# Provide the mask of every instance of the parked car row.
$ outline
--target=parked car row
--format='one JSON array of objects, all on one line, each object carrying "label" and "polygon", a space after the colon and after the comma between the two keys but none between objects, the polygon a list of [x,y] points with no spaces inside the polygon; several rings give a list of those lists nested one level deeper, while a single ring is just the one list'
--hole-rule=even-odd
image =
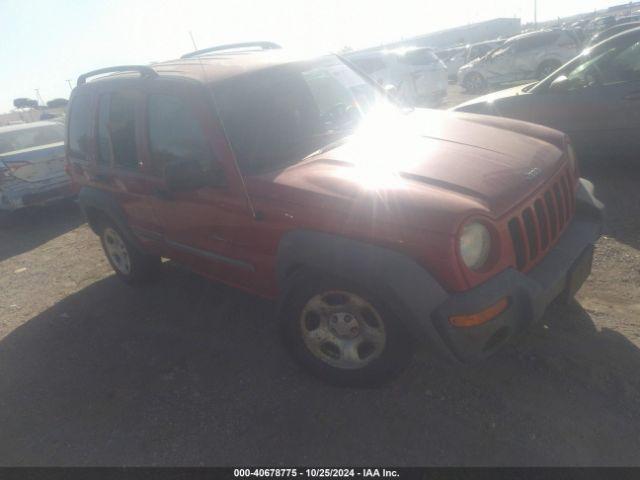
[{"label": "parked car row", "polygon": [[640,27],[615,35],[585,51],[549,76],[538,82],[501,91],[477,98],[456,107],[456,111],[479,113],[513,118],[549,126],[568,133],[581,159],[597,158],[605,154],[609,160],[631,160],[637,163],[640,156],[640,68]]}]

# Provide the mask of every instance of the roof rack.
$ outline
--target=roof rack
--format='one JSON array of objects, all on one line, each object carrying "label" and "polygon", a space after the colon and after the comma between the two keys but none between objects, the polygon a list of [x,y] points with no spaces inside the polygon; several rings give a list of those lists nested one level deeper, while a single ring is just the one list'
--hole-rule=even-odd
[{"label": "roof rack", "polygon": [[248,49],[246,50],[258,48],[262,50],[269,50],[282,48],[280,45],[273,42],[265,41],[258,41],[256,42],[247,42],[231,44],[222,45],[198,50],[182,55],[181,59],[193,58],[207,53],[216,52],[220,52],[229,50]]},{"label": "roof rack", "polygon": [[157,72],[148,66],[142,65],[127,65],[123,66],[117,66],[104,68],[88,72],[79,76],[77,82],[77,86],[85,84],[88,78],[103,74],[117,72],[139,72],[142,78],[152,78],[158,76]]}]

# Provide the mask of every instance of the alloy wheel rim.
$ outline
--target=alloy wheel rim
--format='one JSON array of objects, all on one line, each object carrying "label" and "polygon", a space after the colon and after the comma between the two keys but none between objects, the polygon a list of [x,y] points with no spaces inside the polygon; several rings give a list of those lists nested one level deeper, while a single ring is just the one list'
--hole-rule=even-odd
[{"label": "alloy wheel rim", "polygon": [[308,350],[318,359],[325,363],[337,368],[352,370],[362,368],[380,356],[384,350],[386,342],[386,331],[381,316],[371,304],[356,294],[340,290],[332,290],[316,295],[307,302],[300,315],[300,325],[303,340]]},{"label": "alloy wheel rim", "polygon": [[104,231],[103,238],[106,252],[112,263],[120,273],[127,275],[131,273],[131,263],[129,253],[127,247],[118,232],[108,226]]}]

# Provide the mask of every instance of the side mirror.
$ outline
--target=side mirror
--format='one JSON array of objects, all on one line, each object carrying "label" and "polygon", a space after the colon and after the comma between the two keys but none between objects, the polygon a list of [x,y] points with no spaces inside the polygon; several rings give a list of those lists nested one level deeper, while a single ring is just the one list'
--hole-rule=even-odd
[{"label": "side mirror", "polygon": [[220,170],[212,170],[205,173],[199,161],[194,159],[182,160],[175,159],[165,163],[164,176],[166,188],[171,191],[185,191],[194,190],[208,185],[217,186],[224,184],[224,178]]},{"label": "side mirror", "polygon": [[568,91],[570,87],[570,82],[566,75],[560,75],[553,80],[549,86],[549,91],[555,92],[559,93]]}]

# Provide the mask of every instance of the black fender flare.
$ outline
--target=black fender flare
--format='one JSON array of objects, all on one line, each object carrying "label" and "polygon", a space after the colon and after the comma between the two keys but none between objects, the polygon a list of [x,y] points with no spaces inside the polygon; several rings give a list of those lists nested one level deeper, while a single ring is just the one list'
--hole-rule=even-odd
[{"label": "black fender flare", "polygon": [[433,340],[448,352],[435,328],[430,314],[450,296],[429,272],[409,257],[401,253],[390,249],[335,235],[309,230],[294,230],[285,234],[278,245],[276,273],[280,295],[278,302],[278,313],[295,286],[296,274],[300,269],[310,269],[316,272],[338,276],[354,282],[381,297],[385,304],[404,324],[410,333]]},{"label": "black fender flare", "polygon": [[94,209],[115,223],[118,228],[130,243],[135,246],[138,250],[142,251],[141,245],[129,226],[124,211],[115,198],[109,193],[93,187],[87,186],[83,186],[78,195],[78,202],[83,213],[92,230],[99,235],[98,226],[95,220],[95,216],[90,212]]}]

